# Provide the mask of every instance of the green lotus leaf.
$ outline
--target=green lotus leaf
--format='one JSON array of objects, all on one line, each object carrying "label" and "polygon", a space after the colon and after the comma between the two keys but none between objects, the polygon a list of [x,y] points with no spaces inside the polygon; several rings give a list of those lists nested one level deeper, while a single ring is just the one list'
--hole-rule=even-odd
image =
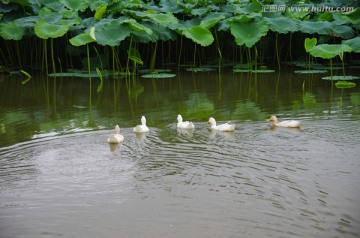
[{"label": "green lotus leaf", "polygon": [[303,74],[317,74],[326,73],[329,71],[325,70],[298,70],[294,71],[294,73]]},{"label": "green lotus leaf", "polygon": [[36,23],[34,27],[35,33],[38,37],[42,39],[55,38],[61,37],[66,34],[66,33],[69,29],[69,26],[67,25],[51,24],[44,21],[40,21]]},{"label": "green lotus leaf", "polygon": [[299,27],[298,26],[298,21],[294,19],[288,17],[280,16],[282,17],[269,18],[265,17],[263,18],[267,23],[269,26],[271,31],[280,33],[285,34],[292,32],[298,31]]},{"label": "green lotus leaf", "polygon": [[235,73],[248,73],[252,71],[251,69],[246,69],[234,68],[233,71]]},{"label": "green lotus leaf", "polygon": [[293,12],[292,12],[290,16],[292,17],[290,18],[301,20],[303,20],[309,17],[310,11],[295,11]]},{"label": "green lotus leaf", "polygon": [[327,80],[335,80],[344,81],[348,80],[349,81],[353,80],[360,79],[360,77],[358,76],[344,75],[346,76],[330,76],[322,77],[322,79]]},{"label": "green lotus leaf", "polygon": [[343,39],[342,44],[344,44],[348,45],[352,48],[353,52],[358,53],[360,53],[360,36],[356,37],[352,39],[348,40],[344,40]]},{"label": "green lotus leaf", "polygon": [[306,38],[304,42],[304,44],[306,52],[309,52],[310,49],[314,47],[317,43],[317,39],[315,38],[309,39],[311,38]]},{"label": "green lotus leaf", "polygon": [[301,32],[311,34],[318,33],[316,34],[328,35],[332,33],[334,24],[329,22],[320,22],[304,21],[300,21],[299,24],[299,30],[300,28]]},{"label": "green lotus leaf", "polygon": [[145,32],[150,35],[153,34],[153,31],[149,28],[144,25],[141,24],[136,21],[137,20],[131,19],[127,19],[122,22],[126,23],[125,22],[129,24],[133,30],[137,32],[141,31]]},{"label": "green lotus leaf", "polygon": [[345,44],[335,44],[331,45],[327,44],[320,44],[322,45],[317,45],[311,48],[309,51],[310,54],[315,57],[319,57],[325,59],[330,59],[335,57],[338,55],[342,58],[343,53],[346,52],[350,52],[352,51],[351,47]]},{"label": "green lotus leaf", "polygon": [[68,8],[68,9],[78,11],[84,11],[87,7],[87,6],[83,0],[60,0],[59,2]]},{"label": "green lotus leaf", "polygon": [[276,70],[266,69],[260,69],[256,70],[246,69],[238,69],[234,68],[233,71],[233,72],[238,73],[251,73],[249,72],[254,73],[274,73],[275,71]]},{"label": "green lotus leaf", "polygon": [[47,8],[42,8],[39,12],[39,14],[38,15],[40,20],[38,21],[43,21],[49,24],[58,24],[60,20],[64,19],[63,18],[63,14],[58,11],[54,11]]},{"label": "green lotus leaf", "polygon": [[84,1],[87,6],[90,7],[91,12],[92,11],[97,11],[97,9],[99,9],[102,5],[107,4],[105,3],[109,1],[106,1],[106,2],[102,0],[81,0]]},{"label": "green lotus leaf", "polygon": [[19,26],[13,21],[12,22],[2,23],[0,23],[0,36],[6,40],[21,40],[22,38],[25,34],[25,29]]},{"label": "green lotus leaf", "polygon": [[359,25],[360,23],[360,8],[358,7],[357,6],[356,10],[355,10],[351,12],[346,13],[342,13],[340,16],[340,18],[346,21],[352,23],[350,24]]},{"label": "green lotus leaf", "polygon": [[83,33],[81,34],[80,34],[70,39],[69,38],[69,42],[74,46],[78,46],[76,47],[80,46],[85,45],[87,44],[95,41],[89,34]]},{"label": "green lotus leaf", "polygon": [[137,49],[133,48],[130,48],[128,51],[128,55],[129,59],[133,60],[132,61],[137,63],[138,64],[143,65],[143,60],[142,62],[141,56]]},{"label": "green lotus leaf", "polygon": [[266,23],[265,21],[258,21],[260,22],[250,23],[244,23],[232,22],[230,26],[231,33],[235,38],[236,43],[240,46],[244,44],[249,48],[251,48],[255,43],[259,41],[261,37],[266,35],[269,29],[269,27]]},{"label": "green lotus leaf", "polygon": [[193,26],[195,27],[188,28],[183,31],[183,34],[188,38],[192,40],[196,43],[200,44],[202,46],[208,46],[212,44],[214,40],[214,38],[211,32],[207,29],[201,26]]},{"label": "green lotus leaf", "polygon": [[206,72],[215,71],[216,69],[217,68],[205,67],[197,67],[195,68],[186,68],[186,71],[195,72],[195,73],[200,72]]},{"label": "green lotus leaf", "polygon": [[240,5],[240,7],[235,5],[236,7],[235,13],[240,15],[243,14],[260,13],[263,9],[263,4],[256,0],[252,0],[251,3],[245,5],[243,4]]},{"label": "green lotus leaf", "polygon": [[208,8],[204,7],[200,8],[192,9],[191,11],[191,15],[197,16],[201,16],[208,12]]},{"label": "green lotus leaf", "polygon": [[201,21],[200,26],[201,26],[208,29],[213,27],[215,26],[217,22],[226,18],[226,16],[220,13],[210,13]]},{"label": "green lotus leaf", "polygon": [[165,25],[164,26],[171,24],[176,24],[178,23],[178,19],[171,13],[165,13],[167,14],[161,13],[155,13],[147,12],[146,16],[148,17],[155,22],[161,25]]},{"label": "green lotus leaf", "polygon": [[355,33],[352,27],[345,25],[337,25],[333,27],[333,30],[332,35],[346,39],[349,39],[354,37]]},{"label": "green lotus leaf", "polygon": [[260,69],[256,70],[252,70],[251,72],[254,73],[274,73],[275,71],[276,70],[266,69]]},{"label": "green lotus leaf", "polygon": [[352,82],[343,81],[339,81],[335,83],[336,88],[352,88],[356,86],[356,83]]},{"label": "green lotus leaf", "polygon": [[329,22],[333,21],[333,13],[331,12],[326,12],[319,14],[319,15],[317,19],[319,21],[329,21]]},{"label": "green lotus leaf", "polygon": [[171,72],[171,69],[140,69],[137,71],[141,74],[148,74],[152,73],[150,74],[161,73],[167,73]]},{"label": "green lotus leaf", "polygon": [[143,78],[155,78],[153,79],[158,78],[172,78],[176,76],[176,74],[162,73],[150,73],[152,74],[147,74],[140,76]]},{"label": "green lotus leaf", "polygon": [[107,8],[107,4],[104,4],[100,6],[96,11],[94,15],[94,17],[96,20],[100,20],[106,12]]},{"label": "green lotus leaf", "polygon": [[[69,72],[55,73],[48,74],[48,76],[52,77],[56,76],[57,77],[71,77],[88,78],[90,75],[92,78],[96,78],[100,77],[100,75],[95,71],[91,71],[89,76],[89,72],[86,70],[71,70],[71,73],[69,69]],[[103,77],[108,77],[111,73],[105,70],[101,72],[101,76]]]},{"label": "green lotus leaf", "polygon": [[120,42],[130,35],[133,31],[129,25],[130,24],[122,24],[120,21],[116,20],[112,20],[109,22],[107,22],[101,25],[100,24],[98,28],[96,28],[95,34],[97,43],[101,45],[115,46],[120,45]]}]

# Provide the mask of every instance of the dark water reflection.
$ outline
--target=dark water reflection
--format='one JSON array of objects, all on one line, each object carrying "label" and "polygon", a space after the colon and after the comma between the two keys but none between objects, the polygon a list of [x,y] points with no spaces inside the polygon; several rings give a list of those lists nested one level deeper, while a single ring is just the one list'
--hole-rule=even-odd
[{"label": "dark water reflection", "polygon": [[[125,82],[106,80],[102,94],[96,94],[97,80],[93,79],[92,106],[90,111],[88,79],[58,79],[56,105],[51,84],[48,96],[37,80],[23,85],[15,78],[1,79],[0,137],[0,237],[255,237],[359,237],[360,204],[360,178],[359,143],[360,96],[359,87],[344,90],[331,88],[331,83],[309,77],[287,74],[260,75],[250,78],[245,74],[235,74],[224,72],[220,81],[217,74],[200,74],[182,73],[176,79],[140,80],[137,89],[128,94]],[[264,119],[272,114],[277,114],[281,118],[297,118],[303,122],[301,129],[271,128]],[[209,116],[214,116],[220,123],[230,120],[237,125],[234,133],[208,132],[206,122]],[[120,124],[126,142],[117,146],[109,146],[105,140],[115,124]],[[146,116],[151,132],[138,137],[132,133],[132,127],[140,123],[141,114]],[[182,114],[185,120],[192,120],[196,127],[193,131],[176,130],[175,120],[178,113]]]}]

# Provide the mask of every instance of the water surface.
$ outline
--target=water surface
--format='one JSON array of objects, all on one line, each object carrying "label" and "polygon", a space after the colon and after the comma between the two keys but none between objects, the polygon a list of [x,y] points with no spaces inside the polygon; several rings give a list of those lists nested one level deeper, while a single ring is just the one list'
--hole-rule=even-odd
[{"label": "water surface", "polygon": [[[360,95],[359,86],[351,89],[339,89],[332,87],[331,82],[319,80],[320,76],[300,76],[285,72],[263,75],[234,74],[226,70],[220,74],[180,72],[174,79],[139,79],[136,86],[128,88],[124,80],[106,79],[102,93],[96,93],[98,79],[92,79],[91,105],[88,79],[57,78],[55,89],[52,78],[48,83],[39,77],[22,86],[21,79],[7,77],[1,78],[0,125],[0,237],[224,237],[359,237],[360,205],[360,178],[359,143]],[[281,119],[297,119],[302,121],[302,129],[271,128],[264,119],[275,113]],[[231,120],[237,126],[234,133],[212,133],[205,122],[211,115],[221,123]],[[106,138],[116,124],[120,125],[125,142],[117,146],[108,146]],[[151,131],[143,136],[134,136],[132,129],[140,120],[141,114],[146,116]],[[185,119],[193,121],[196,127],[194,131],[176,130],[176,117],[179,112]]]}]

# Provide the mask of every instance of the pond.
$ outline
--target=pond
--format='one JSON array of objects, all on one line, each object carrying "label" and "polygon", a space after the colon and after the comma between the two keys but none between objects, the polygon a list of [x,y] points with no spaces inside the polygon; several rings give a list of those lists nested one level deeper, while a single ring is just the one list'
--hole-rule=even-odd
[{"label": "pond", "polygon": [[[294,74],[289,70],[267,74],[234,73],[225,69],[221,72],[176,72],[177,76],[169,79],[138,79],[137,84],[127,84],[124,79],[105,79],[102,91],[97,92],[100,79],[92,78],[90,91],[88,78],[45,78],[39,75],[23,85],[21,78],[2,75],[0,81],[0,236],[8,238],[23,237],[31,238],[46,237],[233,237],[359,237],[360,205],[360,128],[360,86],[348,89],[338,89],[329,81],[319,79],[325,75],[306,75]],[[273,114],[281,120],[294,119],[302,121],[301,129],[273,128],[264,120]],[[210,132],[206,123],[211,115],[220,123],[230,121],[237,126],[234,133]],[[116,146],[108,146],[106,139],[118,123],[126,141]],[[175,128],[178,113],[195,124],[194,131],[180,131]],[[142,115],[146,116],[150,132],[141,136],[134,135],[132,128],[139,123]]]}]

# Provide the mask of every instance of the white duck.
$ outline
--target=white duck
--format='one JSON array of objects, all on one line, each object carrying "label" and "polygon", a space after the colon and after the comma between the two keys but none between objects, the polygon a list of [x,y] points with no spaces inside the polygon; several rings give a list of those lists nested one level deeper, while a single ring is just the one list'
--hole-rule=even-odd
[{"label": "white duck", "polygon": [[274,115],[273,115],[268,119],[267,120],[268,122],[272,122],[272,125],[275,126],[281,127],[296,128],[300,127],[301,122],[294,120],[287,120],[280,122],[278,120],[276,116]]},{"label": "white duck", "polygon": [[188,121],[185,121],[184,123],[182,116],[179,114],[177,117],[177,122],[178,120],[177,127],[177,128],[184,129],[194,129],[195,127],[193,123]]},{"label": "white duck", "polygon": [[111,144],[120,143],[124,141],[124,137],[120,134],[120,128],[117,124],[115,127],[115,134],[113,134],[109,135],[108,140],[107,138],[107,142]]},{"label": "white duck", "polygon": [[149,131],[149,129],[146,125],[146,119],[143,115],[141,118],[141,125],[136,125],[138,126],[134,127],[133,132],[138,133],[145,133]]},{"label": "white duck", "polygon": [[216,125],[216,122],[214,118],[212,117],[210,117],[208,123],[208,124],[212,124],[211,125],[210,129],[218,131],[229,132],[233,131],[235,130],[235,126],[234,124],[224,123],[226,124]]}]

